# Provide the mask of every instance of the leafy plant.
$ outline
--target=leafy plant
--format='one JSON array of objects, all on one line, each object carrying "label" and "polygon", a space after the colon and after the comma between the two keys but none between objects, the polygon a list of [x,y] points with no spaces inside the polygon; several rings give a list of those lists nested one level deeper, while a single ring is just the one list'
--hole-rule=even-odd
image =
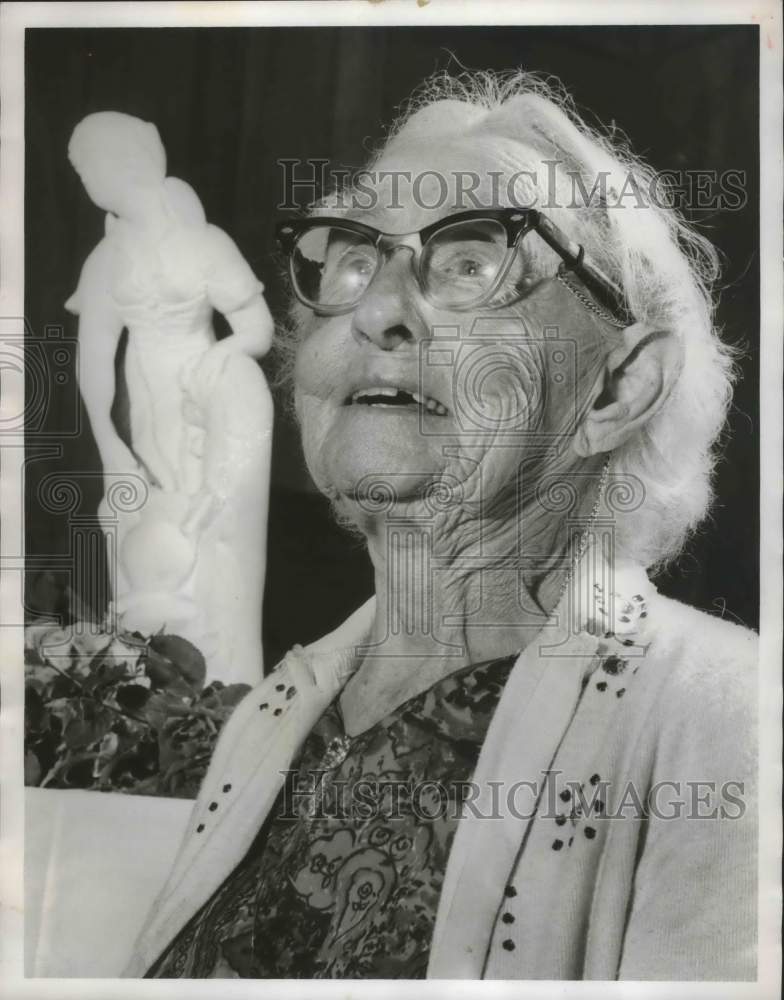
[{"label": "leafy plant", "polygon": [[205,660],[197,648],[180,636],[161,634],[146,638],[135,633],[103,631],[92,623],[78,622],[66,630],[48,620],[31,623],[25,634],[26,699],[25,704],[25,784],[40,787],[88,789],[195,799],[220,731],[236,704],[251,689],[245,684],[225,685],[216,680],[205,686]]}]

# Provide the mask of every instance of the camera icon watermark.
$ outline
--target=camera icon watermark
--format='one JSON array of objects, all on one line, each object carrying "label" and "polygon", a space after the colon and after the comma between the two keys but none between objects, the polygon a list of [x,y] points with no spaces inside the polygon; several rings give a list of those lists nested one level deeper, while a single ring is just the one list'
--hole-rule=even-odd
[{"label": "camera icon watermark", "polygon": [[[503,439],[503,444],[550,445],[573,434],[578,421],[577,376],[578,345],[574,338],[563,336],[558,325],[546,326],[539,332],[531,330],[521,317],[477,318],[466,337],[458,326],[441,326],[432,328],[432,337],[420,341],[419,394],[425,399],[432,385],[449,385],[449,400],[444,402],[453,418],[444,426],[424,407],[420,413],[419,430],[423,436],[454,437],[455,431],[479,438]],[[542,421],[547,400],[555,393],[561,394],[558,430],[549,430]]]},{"label": "camera icon watermark", "polygon": [[78,436],[83,429],[78,382],[78,343],[76,337],[68,336],[61,325],[47,325],[42,336],[35,336],[27,320],[19,317],[0,317],[0,365],[10,390],[11,382],[23,383],[25,391],[12,394],[18,404],[4,408],[0,422],[0,438],[23,437],[28,444],[32,441],[57,441]]}]

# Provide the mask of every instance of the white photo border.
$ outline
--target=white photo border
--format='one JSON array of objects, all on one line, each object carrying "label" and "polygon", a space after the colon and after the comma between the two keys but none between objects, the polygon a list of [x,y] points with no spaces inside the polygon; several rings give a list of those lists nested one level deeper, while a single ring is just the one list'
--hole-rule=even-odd
[{"label": "white photo border", "polygon": [[[317,26],[586,25],[759,24],[760,82],[761,237],[760,430],[761,443],[760,795],[759,971],[757,983],[639,983],[515,982],[273,981],[262,988],[275,997],[451,998],[566,997],[758,998],[780,995],[781,852],[782,570],[782,357],[784,314],[782,275],[782,12],[777,0],[687,0],[663,5],[659,0],[473,0],[328,0],[324,2],[291,1],[256,3],[4,3],[0,13],[0,326],[23,336],[24,294],[24,32],[27,27],[170,27]],[[24,914],[23,867],[24,821],[23,746],[24,685],[22,628],[2,628],[4,622],[23,620],[19,577],[23,564],[24,517],[21,476],[24,442],[21,436],[5,435],[0,442],[2,523],[0,542],[0,660],[2,664],[0,862],[0,992],[10,998],[40,998],[215,997],[216,987],[208,982],[23,978]],[[24,410],[24,381],[21,371],[0,363],[0,427]],[[226,998],[259,996],[259,981],[220,980],[219,993]]]}]

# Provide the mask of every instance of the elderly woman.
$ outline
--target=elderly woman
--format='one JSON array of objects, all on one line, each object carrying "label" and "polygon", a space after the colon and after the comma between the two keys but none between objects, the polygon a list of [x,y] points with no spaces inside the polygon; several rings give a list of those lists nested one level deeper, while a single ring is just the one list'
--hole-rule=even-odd
[{"label": "elderly woman", "polygon": [[754,635],[656,594],[645,572],[674,558],[707,509],[714,452],[730,393],[730,362],[712,326],[709,289],[716,256],[671,210],[623,194],[649,190],[650,173],[587,128],[564,98],[525,74],[439,79],[415,102],[362,178],[307,219],[281,223],[296,303],[295,398],[309,471],[340,517],[362,531],[375,569],[376,594],[333,634],[304,649],[299,646],[238,706],[218,744],[175,865],[136,945],[127,975],[155,977],[293,977],[597,979],[742,979],[755,977]]}]

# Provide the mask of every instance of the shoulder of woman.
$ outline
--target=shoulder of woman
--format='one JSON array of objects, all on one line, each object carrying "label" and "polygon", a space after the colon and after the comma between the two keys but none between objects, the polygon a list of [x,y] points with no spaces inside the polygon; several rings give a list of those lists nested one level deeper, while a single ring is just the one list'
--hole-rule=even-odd
[{"label": "shoulder of woman", "polygon": [[214,307],[225,313],[241,307],[264,290],[264,284],[257,279],[253,270],[232,238],[220,228],[212,224],[208,224],[203,228],[204,249],[203,266],[211,301]]},{"label": "shoulder of woman", "polygon": [[658,744],[665,757],[667,747],[679,755],[693,756],[711,765],[750,763],[754,756],[757,737],[756,721],[758,694],[758,635],[750,629],[670,599],[658,596],[655,603],[656,622],[646,656],[649,676],[653,681],[659,673],[657,705],[649,720],[658,728]]},{"label": "shoulder of woman", "polygon": [[86,298],[99,295],[103,298],[108,298],[113,272],[113,246],[111,234],[107,230],[107,235],[95,246],[83,263],[76,289],[65,304],[66,310],[78,315],[84,307]]},{"label": "shoulder of woman", "polygon": [[82,269],[82,276],[108,271],[111,267],[114,255],[115,245],[115,241],[111,232],[107,231],[106,235],[96,245],[85,260]]},{"label": "shoulder of woman", "polygon": [[756,632],[740,624],[700,610],[672,599],[657,595],[652,616],[656,618],[652,636],[651,652],[654,656],[665,655],[674,660],[674,674],[685,683],[690,679],[706,682],[711,677],[727,677],[736,675],[740,678],[753,676],[758,654],[758,636]]},{"label": "shoulder of woman", "polygon": [[229,262],[234,263],[237,259],[244,260],[236,243],[224,230],[211,223],[207,223],[203,230],[203,237],[213,262]]},{"label": "shoulder of woman", "polygon": [[206,217],[201,201],[193,188],[180,178],[170,176],[165,179],[164,184],[169,202],[181,222],[189,225],[202,226],[206,225]]}]

